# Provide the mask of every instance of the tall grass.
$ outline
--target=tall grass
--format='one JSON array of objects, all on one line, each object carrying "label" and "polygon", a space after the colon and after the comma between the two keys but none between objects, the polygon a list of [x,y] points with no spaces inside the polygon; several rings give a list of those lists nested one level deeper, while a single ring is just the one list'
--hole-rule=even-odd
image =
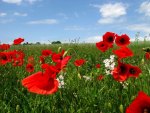
[{"label": "tall grass", "polygon": [[[141,49],[145,47],[150,46],[150,42],[142,42],[140,43],[132,43],[129,47],[134,51],[134,56],[126,59],[126,62],[140,67],[143,73],[136,79],[131,78],[126,81],[127,86],[123,88],[121,84],[113,79],[111,75],[105,75],[103,60],[107,58],[112,54],[111,50],[105,53],[100,52],[96,47],[95,44],[72,44],[50,45],[22,45],[13,47],[10,49],[20,49],[24,51],[26,55],[25,62],[24,66],[20,67],[12,67],[10,63],[5,66],[0,66],[0,112],[3,113],[17,113],[15,112],[22,113],[101,113],[120,113],[120,107],[123,106],[123,111],[125,111],[126,107],[130,104],[140,90],[144,91],[148,94],[150,94],[150,62],[143,63],[141,59],[144,59],[144,53]],[[25,71],[25,67],[26,61],[29,56],[33,55],[35,59],[35,72],[41,70],[40,68],[39,57],[43,49],[51,49],[56,52],[59,46],[66,50],[69,49],[68,54],[72,56],[71,60],[67,66],[66,71],[64,74],[65,80],[65,88],[59,89],[55,94],[46,96],[34,94],[27,91],[21,84],[21,80],[26,77],[32,74]],[[79,79],[77,70],[73,63],[75,59],[79,58],[83,58],[87,60],[86,64],[80,67],[80,72],[82,76],[85,75],[93,78],[89,82],[84,79]],[[95,78],[102,73],[106,77],[101,81],[99,81]],[[100,69],[95,68],[96,63],[102,64]]]}]

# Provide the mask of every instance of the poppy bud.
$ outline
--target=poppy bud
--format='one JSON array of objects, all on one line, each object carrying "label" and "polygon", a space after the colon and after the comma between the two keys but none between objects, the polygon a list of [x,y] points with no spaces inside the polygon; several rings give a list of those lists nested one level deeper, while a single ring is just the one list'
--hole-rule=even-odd
[{"label": "poppy bud", "polygon": [[68,51],[65,51],[63,55],[63,58],[67,55]]},{"label": "poppy bud", "polygon": [[125,113],[123,111],[123,106],[122,103],[119,107],[119,109],[121,113]]},{"label": "poppy bud", "polygon": [[110,108],[112,108],[112,106],[110,102],[108,104],[109,109]]},{"label": "poppy bud", "polygon": [[58,54],[62,49],[62,47],[59,47],[58,50]]},{"label": "poppy bud", "polygon": [[16,107],[16,112],[19,112],[20,108],[20,106],[18,104]]},{"label": "poppy bud", "polygon": [[142,66],[143,65],[145,61],[144,60],[143,58],[141,61]]},{"label": "poppy bud", "polygon": [[78,73],[78,77],[81,79],[82,78],[80,74],[81,73]]}]

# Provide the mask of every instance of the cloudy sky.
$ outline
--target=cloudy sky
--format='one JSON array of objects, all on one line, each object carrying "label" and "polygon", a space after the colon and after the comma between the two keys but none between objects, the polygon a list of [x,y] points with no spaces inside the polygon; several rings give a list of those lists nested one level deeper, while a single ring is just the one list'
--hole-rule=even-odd
[{"label": "cloudy sky", "polygon": [[70,40],[76,39],[80,37],[80,42],[94,42],[99,41],[101,37],[105,32],[109,31],[114,32],[119,34],[123,34],[125,33],[129,35],[133,39],[136,33],[140,32],[140,37],[149,36],[150,30],[150,1],[138,0],[0,0],[0,42],[7,43],[12,42],[14,38],[21,37],[25,38],[25,41],[32,42],[36,42],[38,41],[47,43],[48,41],[52,42],[53,41],[59,40],[63,42],[67,42]]}]

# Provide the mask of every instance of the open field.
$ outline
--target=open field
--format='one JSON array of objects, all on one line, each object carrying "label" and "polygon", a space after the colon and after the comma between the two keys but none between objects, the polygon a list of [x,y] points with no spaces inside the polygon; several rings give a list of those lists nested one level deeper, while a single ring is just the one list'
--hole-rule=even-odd
[{"label": "open field", "polygon": [[[121,113],[120,108],[124,113],[126,109],[137,95],[139,91],[143,91],[149,95],[150,95],[150,62],[144,59],[145,52],[141,49],[150,46],[150,42],[142,42],[138,43],[134,42],[134,43],[130,44],[129,48],[133,51],[134,55],[133,57],[125,58],[123,61],[126,63],[131,64],[137,66],[142,70],[142,74],[140,74],[138,78],[130,78],[123,83],[125,86],[118,82],[113,79],[112,75],[106,75],[105,71],[105,67],[103,61],[108,58],[113,54],[111,49],[105,52],[106,53],[101,52],[96,48],[95,44],[72,44],[50,45],[22,45],[12,46],[11,49],[14,50],[14,49],[21,50],[25,53],[25,61],[23,66],[19,67],[14,67],[9,63],[3,66],[0,66],[0,113],[17,113],[15,112],[22,113]],[[67,65],[65,72],[61,73],[64,77],[64,81],[65,83],[64,88],[59,88],[57,92],[51,95],[40,95],[28,92],[27,89],[22,86],[21,80],[30,75],[41,70],[39,60],[39,56],[41,55],[41,51],[45,49],[50,49],[57,52],[59,47],[67,51],[68,50],[67,55],[71,55],[71,59]],[[34,72],[30,73],[26,71],[25,67],[27,63],[27,59],[30,55],[34,56],[35,65],[34,66]],[[74,64],[74,60],[84,58],[87,62],[77,70],[77,68]],[[80,79],[78,75],[79,71],[82,76],[87,76],[91,78],[90,80],[86,80],[83,78]],[[98,75],[102,75],[105,77],[101,80],[97,80]],[[96,63],[102,66],[99,68],[95,68]],[[49,64],[51,60],[46,59]],[[56,75],[59,76],[60,74]]]}]

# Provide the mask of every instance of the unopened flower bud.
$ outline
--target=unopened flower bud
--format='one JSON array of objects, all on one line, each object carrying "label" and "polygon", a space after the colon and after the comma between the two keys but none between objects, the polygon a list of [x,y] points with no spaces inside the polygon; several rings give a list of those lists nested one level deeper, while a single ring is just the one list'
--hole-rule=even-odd
[{"label": "unopened flower bud", "polygon": [[110,108],[112,108],[112,106],[110,102],[108,104],[109,109]]},{"label": "unopened flower bud", "polygon": [[58,50],[58,54],[62,49],[62,47],[59,47]]},{"label": "unopened flower bud", "polygon": [[16,107],[16,112],[19,112],[20,108],[20,106],[18,104]]},{"label": "unopened flower bud", "polygon": [[122,103],[119,107],[119,109],[121,113],[125,113],[123,111],[123,106]]},{"label": "unopened flower bud", "polygon": [[67,54],[68,52],[69,51],[65,51],[63,55],[64,58]]}]

